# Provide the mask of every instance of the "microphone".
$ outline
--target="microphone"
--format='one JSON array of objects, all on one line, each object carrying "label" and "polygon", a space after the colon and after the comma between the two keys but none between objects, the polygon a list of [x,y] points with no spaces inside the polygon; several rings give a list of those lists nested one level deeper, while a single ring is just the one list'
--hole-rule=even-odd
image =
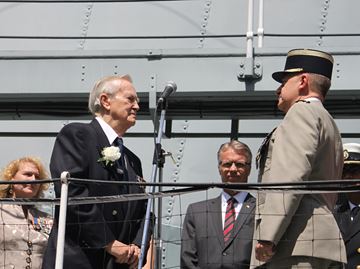
[{"label": "microphone", "polygon": [[166,98],[167,98],[171,95],[176,91],[177,87],[176,83],[172,81],[168,81],[163,92],[161,94],[159,100],[158,98],[158,103],[160,103],[164,102]]}]

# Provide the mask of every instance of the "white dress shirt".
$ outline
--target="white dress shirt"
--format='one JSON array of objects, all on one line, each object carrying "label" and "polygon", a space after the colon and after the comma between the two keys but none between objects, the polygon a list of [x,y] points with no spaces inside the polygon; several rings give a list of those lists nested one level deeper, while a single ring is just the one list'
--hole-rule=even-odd
[{"label": "white dress shirt", "polygon": [[[236,199],[237,203],[234,205],[235,209],[235,219],[236,219],[241,209],[245,199],[248,194],[247,192],[239,192],[234,196],[232,197]],[[223,191],[222,190],[222,195],[221,193],[222,199],[221,207],[222,213],[222,225],[224,226],[225,217],[227,205],[227,202],[228,200],[231,196],[227,193]]]},{"label": "white dress shirt", "polygon": [[96,117],[95,119],[97,120],[105,134],[108,140],[110,145],[112,145],[116,138],[119,137],[112,127],[107,123],[100,117]]}]

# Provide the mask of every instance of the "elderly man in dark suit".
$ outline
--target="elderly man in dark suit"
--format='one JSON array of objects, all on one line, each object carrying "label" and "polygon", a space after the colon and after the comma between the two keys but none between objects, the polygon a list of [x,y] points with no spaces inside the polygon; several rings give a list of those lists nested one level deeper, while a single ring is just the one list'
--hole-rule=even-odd
[{"label": "elderly man in dark suit", "polygon": [[[69,171],[72,177],[81,179],[137,182],[142,176],[141,162],[137,156],[122,144],[122,137],[129,128],[135,124],[137,113],[139,109],[139,101],[130,76],[111,76],[103,78],[97,82],[90,94],[89,101],[89,108],[95,118],[89,123],[70,123],[61,130],[56,139],[51,159],[50,166],[52,177],[58,178],[63,171]],[[146,207],[146,201],[119,202],[100,204],[74,205],[68,207],[66,223],[66,229],[64,259],[64,268],[87,269],[108,269],[137,268],[140,251]],[[93,182],[76,182],[72,181],[69,186],[69,197],[89,197],[140,193],[144,190],[134,185],[130,186],[118,184],[104,184]],[[56,224],[51,233],[47,250],[44,256],[43,268],[50,269],[54,268],[56,250],[56,240],[58,232]],[[55,183],[56,197],[60,196],[60,183]]]},{"label": "elderly man in dark suit", "polygon": [[[360,191],[355,192],[351,192],[341,195],[335,208],[335,212],[334,214],[337,220],[344,239],[348,259],[346,267],[348,269],[360,268],[360,195]],[[344,158],[343,179],[360,179],[360,143],[348,143],[343,145],[344,151]]]},{"label": "elderly man in dark suit", "polygon": [[[278,98],[278,108],[285,113],[284,119],[265,141],[259,152],[259,181],[263,183],[286,182],[298,182],[328,180],[337,180],[341,178],[343,163],[341,136],[335,122],[323,105],[327,93],[330,87],[333,64],[333,57],[326,52],[310,49],[296,49],[288,52],[284,71],[274,72],[272,77],[282,85],[276,91]],[[345,247],[335,219],[332,214],[333,208],[336,201],[336,196],[327,194],[304,194],[286,193],[258,193],[257,204],[255,238],[258,242],[254,246],[252,265],[259,266],[266,262],[266,269],[315,268],[342,268],[346,260]]]},{"label": "elderly man in dark suit", "polygon": [[[224,189],[220,196],[214,199],[199,202],[189,205],[184,222],[181,245],[181,269],[196,269],[194,268],[211,269],[219,268],[228,269],[244,269],[249,268],[252,242],[255,206],[255,200],[253,196],[248,193],[229,189]],[[218,168],[222,181],[228,183],[246,183],[250,172],[252,155],[250,150],[246,144],[234,140],[224,144],[222,144],[218,152]]]}]

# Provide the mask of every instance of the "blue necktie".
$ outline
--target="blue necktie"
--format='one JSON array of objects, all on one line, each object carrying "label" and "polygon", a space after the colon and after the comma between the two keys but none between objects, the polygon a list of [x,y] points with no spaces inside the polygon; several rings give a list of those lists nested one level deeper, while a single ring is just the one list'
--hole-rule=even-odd
[{"label": "blue necktie", "polygon": [[351,211],[352,222],[354,220],[359,212],[360,208],[359,206],[354,207]]},{"label": "blue necktie", "polygon": [[123,147],[124,147],[123,143],[123,139],[119,137],[117,137],[114,142],[115,145],[118,146],[121,154],[121,157],[120,158],[124,157],[122,156],[123,154]]},{"label": "blue necktie", "polygon": [[120,156],[119,160],[118,161],[120,166],[123,170],[125,176],[126,178],[126,167],[125,163],[124,150],[123,139],[119,137],[117,137],[114,142],[114,145],[118,147],[119,148]]}]

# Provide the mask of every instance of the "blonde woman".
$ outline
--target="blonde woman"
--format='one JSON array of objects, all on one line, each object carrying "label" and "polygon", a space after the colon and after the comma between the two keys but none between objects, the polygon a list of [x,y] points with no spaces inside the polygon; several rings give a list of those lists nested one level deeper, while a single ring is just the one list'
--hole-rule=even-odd
[{"label": "blonde woman", "polygon": [[[0,268],[21,268],[32,269],[41,268],[42,258],[47,242],[49,233],[52,225],[52,220],[48,215],[29,205],[21,205],[0,203],[0,246]],[[38,159],[31,157],[25,157],[11,161],[2,171],[0,179],[5,181],[20,180],[40,180],[49,178],[46,170],[43,165]],[[41,184],[16,184],[0,185],[0,198],[39,198],[48,187],[47,183]]]}]

